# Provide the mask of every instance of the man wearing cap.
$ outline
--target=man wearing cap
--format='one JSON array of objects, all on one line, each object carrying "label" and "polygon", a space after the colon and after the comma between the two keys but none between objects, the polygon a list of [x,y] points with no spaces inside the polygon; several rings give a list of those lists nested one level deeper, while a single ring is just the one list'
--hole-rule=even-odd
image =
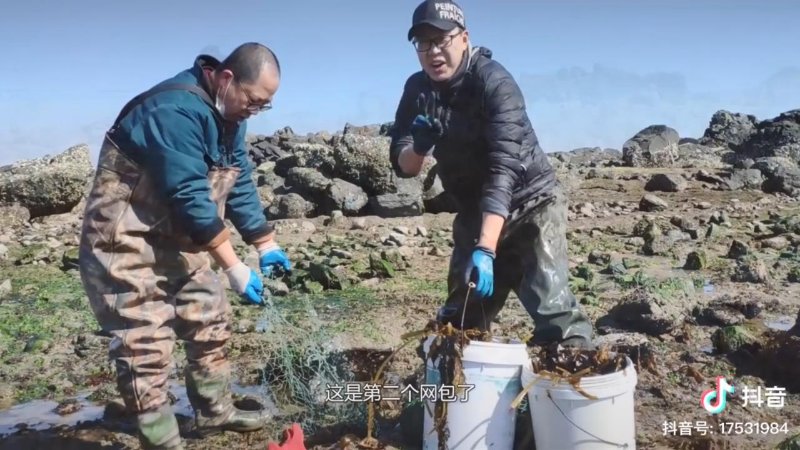
[{"label": "man wearing cap", "polygon": [[269,108],[280,81],[280,68],[273,52],[259,43],[246,43],[236,48],[223,62],[204,54],[197,57],[192,65],[133,99],[123,109],[104,139],[92,188],[87,200],[80,242],[80,274],[93,311],[102,329],[112,337],[108,353],[116,367],[117,386],[127,409],[136,420],[140,442],[145,449],[183,449],[178,425],[167,394],[176,337],[185,341],[185,373],[187,396],[196,414],[196,425],[202,434],[224,430],[244,432],[264,428],[269,415],[235,408],[230,389],[230,367],[225,346],[232,333],[229,322],[231,307],[209,257],[222,269],[231,286],[246,302],[262,304],[263,285],[260,276],[237,257],[224,221],[228,217],[246,244],[251,244],[260,253],[260,269],[264,275],[292,268],[286,254],[276,245],[274,228],[267,222],[252,179],[252,170],[245,147],[246,118]]},{"label": "man wearing cap", "polygon": [[515,80],[501,64],[493,60],[490,49],[471,46],[462,9],[455,2],[436,0],[422,2],[414,12],[408,38],[414,44],[422,69],[407,79],[395,116],[390,154],[394,169],[402,178],[419,175],[426,157],[434,157],[437,163],[436,170],[445,190],[455,197],[458,209],[453,225],[454,250],[451,257],[448,278],[448,297],[438,314],[438,320],[460,328],[468,328],[490,329],[490,324],[502,308],[511,290],[515,292],[536,324],[530,344],[558,344],[591,348],[592,326],[568,286],[569,279],[566,233],[566,197],[527,117],[523,96]]}]

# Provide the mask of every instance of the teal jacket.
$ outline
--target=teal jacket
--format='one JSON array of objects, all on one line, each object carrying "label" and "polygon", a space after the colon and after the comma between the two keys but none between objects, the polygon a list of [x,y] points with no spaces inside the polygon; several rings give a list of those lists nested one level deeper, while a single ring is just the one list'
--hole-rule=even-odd
[{"label": "teal jacket", "polygon": [[[224,223],[219,217],[216,206],[210,198],[210,188],[207,177],[211,166],[230,167],[234,165],[242,168],[239,177],[227,200],[226,214],[247,244],[251,243],[272,232],[252,179],[252,166],[248,158],[245,140],[246,122],[225,124],[225,133],[236,133],[227,148],[219,139],[220,131],[212,108],[197,95],[185,90],[166,90],[148,97],[121,119],[112,136],[122,152],[138,164],[152,176],[158,189],[170,202],[175,220],[179,221],[195,244],[205,247],[226,229]],[[182,83],[199,85],[214,99],[203,78],[203,66],[214,66],[220,62],[206,54],[196,57],[194,66],[161,83]]]}]

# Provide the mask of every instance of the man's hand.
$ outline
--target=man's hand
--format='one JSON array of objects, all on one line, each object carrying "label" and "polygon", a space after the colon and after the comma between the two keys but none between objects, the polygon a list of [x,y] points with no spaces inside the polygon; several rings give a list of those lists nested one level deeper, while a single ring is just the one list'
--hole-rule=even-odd
[{"label": "man's hand", "polygon": [[259,258],[260,268],[262,272],[266,277],[270,278],[273,274],[277,275],[281,272],[291,272],[291,264],[287,255],[274,241],[267,245],[259,248]]},{"label": "man's hand", "polygon": [[414,141],[413,148],[414,152],[421,156],[428,156],[430,155],[437,140],[443,136],[443,127],[439,117],[441,114],[441,107],[437,105],[438,101],[436,94],[432,93],[427,96],[421,92],[416,104],[420,112],[415,118],[411,125],[411,132]]},{"label": "man's hand", "polygon": [[263,304],[263,284],[257,273],[240,261],[225,271],[232,289],[240,295],[244,299],[253,304]]},{"label": "man's hand", "polygon": [[495,253],[483,247],[477,246],[474,250],[468,263],[465,272],[465,282],[475,281],[477,294],[481,298],[487,299],[492,296],[494,280],[493,267],[495,257]]}]

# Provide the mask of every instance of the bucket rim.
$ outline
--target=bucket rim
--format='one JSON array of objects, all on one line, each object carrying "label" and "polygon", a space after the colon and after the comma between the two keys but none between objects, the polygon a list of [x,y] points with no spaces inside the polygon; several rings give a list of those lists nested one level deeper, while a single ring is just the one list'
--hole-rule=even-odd
[{"label": "bucket rim", "polygon": [[[475,346],[491,348],[502,348],[506,349],[513,348],[523,348],[527,349],[528,347],[526,343],[516,338],[500,337],[494,337],[491,339],[506,339],[512,341],[510,342],[484,341],[468,339],[468,344],[465,348],[468,346]],[[432,334],[426,336],[425,341],[426,344],[430,343],[437,335]]]},{"label": "bucket rim", "polygon": [[[582,388],[603,386],[621,379],[627,379],[638,381],[638,375],[636,371],[635,366],[629,356],[625,354],[625,365],[619,370],[608,374],[598,375],[582,376],[578,384]],[[557,382],[548,377],[541,376],[534,372],[531,365],[525,365],[522,370],[521,376],[524,386],[536,380],[541,380],[534,383],[534,388],[538,385],[546,385],[550,389],[558,389],[562,388],[574,390],[567,377],[563,378]]]}]

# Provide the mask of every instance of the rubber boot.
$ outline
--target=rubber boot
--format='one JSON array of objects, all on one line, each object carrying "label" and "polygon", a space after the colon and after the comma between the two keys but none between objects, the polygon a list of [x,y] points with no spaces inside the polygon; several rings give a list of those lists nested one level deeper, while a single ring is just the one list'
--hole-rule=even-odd
[{"label": "rubber boot", "polygon": [[148,450],[184,450],[182,443],[178,422],[169,404],[166,404],[155,410],[137,414],[137,423],[140,443],[143,449]]},{"label": "rubber boot", "polygon": [[246,411],[235,407],[229,387],[229,381],[227,377],[220,375],[205,375],[187,370],[186,382],[188,398],[194,409],[197,431],[203,435],[212,435],[223,431],[250,432],[259,430],[265,427],[271,416],[265,411]]}]

